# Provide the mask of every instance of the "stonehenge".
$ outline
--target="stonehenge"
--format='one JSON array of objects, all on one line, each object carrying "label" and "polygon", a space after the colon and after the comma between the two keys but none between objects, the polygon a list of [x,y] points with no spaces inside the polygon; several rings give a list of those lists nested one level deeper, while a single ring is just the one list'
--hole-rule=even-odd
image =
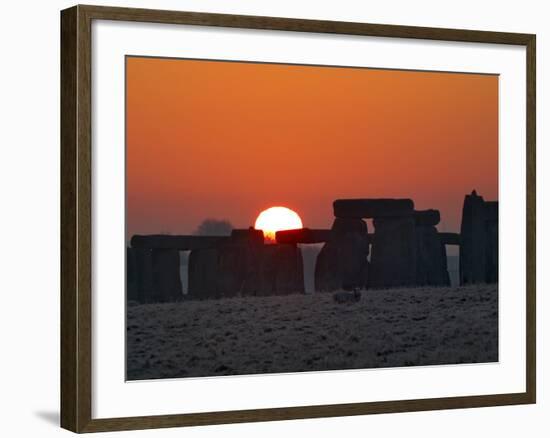
[{"label": "stonehenge", "polygon": [[498,202],[486,202],[475,190],[470,194],[465,196],[463,207],[461,230],[461,238],[459,262],[460,284],[485,283],[493,283],[498,282]]},{"label": "stonehenge", "polygon": [[164,249],[187,250],[209,249],[231,238],[228,236],[197,236],[193,235],[189,236],[169,235],[134,235],[131,240],[131,248],[149,248]]},{"label": "stonehenge", "polygon": [[179,272],[179,251],[171,249],[153,249],[151,254],[153,266],[153,284],[156,286],[154,291],[156,294],[156,302],[167,302],[176,301],[181,298],[183,292]]},{"label": "stonehenge", "polygon": [[416,286],[416,268],[417,262],[416,253],[416,229],[414,217],[410,214],[403,216],[374,218],[373,223],[375,229],[373,243],[368,284],[369,288],[386,288],[402,286]]},{"label": "stonehenge", "polygon": [[256,230],[248,229],[246,230],[234,230],[229,238],[221,240],[219,244],[213,247],[193,249],[190,253],[188,271],[189,276],[188,293],[188,298],[202,299],[227,297],[245,294],[255,294],[257,289],[257,277],[259,269],[257,262],[263,242],[263,232]]},{"label": "stonehenge", "polygon": [[[370,288],[385,288],[401,286],[412,286],[416,284],[416,264],[417,260],[416,247],[416,230],[414,214],[414,202],[410,199],[345,199],[334,201],[333,205],[334,215],[339,218],[360,220],[364,218],[373,219],[374,231],[372,242],[371,260],[368,266],[368,278],[365,285]],[[428,213],[425,220],[431,220]]]},{"label": "stonehenge", "polygon": [[128,251],[130,257],[127,259],[132,260],[133,267],[135,265],[135,292],[128,291],[128,295],[132,297],[135,301],[142,303],[156,302],[155,290],[153,282],[153,273],[152,250],[147,248],[133,248]]},{"label": "stonehenge", "polygon": [[486,250],[486,277],[485,279],[487,283],[494,283],[498,282],[498,248],[499,250],[498,241],[498,202],[492,201],[486,201],[485,208],[486,242],[485,240]]},{"label": "stonehenge", "polygon": [[415,211],[414,216],[415,222],[416,244],[416,285],[421,286],[427,285],[438,286],[450,286],[450,279],[447,267],[447,258],[445,246],[437,230],[436,226],[440,220],[440,215],[438,210],[426,210],[422,211]]},{"label": "stonehenge", "polygon": [[262,231],[251,229],[244,233],[239,231],[233,232],[232,237],[215,248],[193,250],[190,255],[189,264],[189,285],[188,294],[191,299],[216,298],[236,296],[252,296],[304,292],[303,267],[301,252],[297,245],[287,244],[264,245]]},{"label": "stonehenge", "polygon": [[[434,209],[416,210],[412,199],[338,199],[333,202],[334,219],[330,229],[301,229],[277,231],[275,243],[265,243],[263,231],[252,228],[233,230],[230,236],[167,235],[134,235],[126,252],[127,284],[127,300],[142,303],[158,303],[192,299],[196,300],[248,296],[282,295],[294,293],[305,293],[303,259],[300,245],[316,244],[322,246],[315,263],[314,282],[316,292],[424,286],[450,286],[447,264],[446,245],[459,246],[459,276],[461,285],[498,282],[498,201],[485,201],[475,190],[464,198],[460,233],[440,232],[436,229],[441,219],[440,211]],[[189,251],[187,294],[183,293],[180,276],[179,251]],[[370,234],[365,219],[372,219],[373,229]]]},{"label": "stonehenge", "polygon": [[[233,230],[231,236],[177,236],[165,235],[133,236],[131,243],[132,247],[127,249],[127,299],[143,303],[156,303],[189,299],[207,299],[240,296],[299,293],[304,293],[303,265],[301,252],[296,244],[282,244],[264,245],[263,231],[250,228],[245,230]],[[188,294],[183,294],[179,272],[179,251],[190,251],[188,266]]]},{"label": "stonehenge", "polygon": [[135,251],[131,248],[127,247],[126,250],[126,279],[127,277],[126,286],[126,293],[128,301],[138,301],[138,281],[137,277],[138,273],[136,265]]},{"label": "stonehenge", "polygon": [[367,225],[362,219],[346,219],[337,217],[334,221],[329,237],[318,255],[315,270],[315,291],[329,291],[341,289],[349,290],[367,287],[368,267],[369,241]]},{"label": "stonehenge", "polygon": [[132,248],[126,249],[127,287],[127,300],[142,303],[158,303],[176,301],[182,298],[182,289],[179,272],[179,255],[178,251],[169,249],[145,248]]},{"label": "stonehenge", "polygon": [[198,299],[217,298],[220,296],[217,286],[218,282],[218,250],[213,248],[200,249],[192,250],[189,255],[188,268],[188,298]]},{"label": "stonehenge", "polygon": [[253,295],[284,295],[294,293],[305,293],[301,250],[296,245],[288,244],[271,244],[269,245],[264,245],[260,254],[260,261],[259,265],[260,271],[258,287]]}]

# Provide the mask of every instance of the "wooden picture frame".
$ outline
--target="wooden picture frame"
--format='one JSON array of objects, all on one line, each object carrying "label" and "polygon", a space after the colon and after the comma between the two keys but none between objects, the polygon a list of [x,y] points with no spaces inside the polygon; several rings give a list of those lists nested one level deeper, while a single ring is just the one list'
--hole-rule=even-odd
[{"label": "wooden picture frame", "polygon": [[[535,77],[536,37],[530,34],[510,33],[297,19],[89,6],[76,6],[61,12],[61,427],[76,432],[90,432],[311,418],[373,414],[536,403],[536,332],[535,249],[535,136],[536,81]],[[519,393],[325,405],[119,418],[92,419],[92,315],[91,262],[92,230],[91,198],[92,156],[91,152],[92,112],[91,72],[92,68],[92,20],[107,20],[285,31],[483,43],[524,46],[526,50],[526,134],[527,172],[526,299],[526,391]]]}]

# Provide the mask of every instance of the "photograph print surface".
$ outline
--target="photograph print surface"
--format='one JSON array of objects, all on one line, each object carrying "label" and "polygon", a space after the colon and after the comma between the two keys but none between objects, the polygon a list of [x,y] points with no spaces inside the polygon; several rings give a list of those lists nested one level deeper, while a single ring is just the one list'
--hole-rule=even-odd
[{"label": "photograph print surface", "polygon": [[126,60],[126,375],[128,380],[196,377],[498,362],[498,75],[462,73],[129,56]]}]

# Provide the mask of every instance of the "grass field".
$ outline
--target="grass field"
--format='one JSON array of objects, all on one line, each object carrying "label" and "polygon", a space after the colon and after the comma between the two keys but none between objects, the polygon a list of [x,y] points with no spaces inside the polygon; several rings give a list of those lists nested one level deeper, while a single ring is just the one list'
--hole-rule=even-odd
[{"label": "grass field", "polygon": [[337,304],[330,293],[304,294],[267,297],[250,297],[203,301],[186,301],[168,304],[129,305],[127,324],[127,376],[128,380],[289,372],[487,362],[498,361],[498,285],[478,285],[466,287],[434,288],[417,288],[363,291],[360,302]]}]

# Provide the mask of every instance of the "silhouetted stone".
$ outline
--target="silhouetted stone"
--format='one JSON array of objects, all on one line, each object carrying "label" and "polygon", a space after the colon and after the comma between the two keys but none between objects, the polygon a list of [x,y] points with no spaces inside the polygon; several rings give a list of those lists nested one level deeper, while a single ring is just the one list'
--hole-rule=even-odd
[{"label": "silhouetted stone", "polygon": [[417,255],[416,242],[416,229],[414,217],[412,215],[401,217],[375,218],[373,222],[375,229],[369,273],[369,288],[386,288],[402,286],[414,286],[416,282],[416,259]]},{"label": "silhouetted stone", "polygon": [[304,292],[303,263],[300,249],[293,245],[283,245],[279,244],[263,245],[263,231],[251,228],[247,230],[234,230],[230,239],[222,241],[217,248],[195,250],[191,252],[189,260],[189,299],[200,299],[257,295],[272,295]]},{"label": "silhouetted stone", "polygon": [[258,294],[259,284],[259,275],[261,252],[264,245],[264,238],[262,230],[251,229],[245,230],[235,230],[232,234],[232,239],[222,244],[218,249],[218,287],[219,295],[224,297],[254,295]]},{"label": "silhouetted stone", "polygon": [[368,272],[369,237],[366,223],[360,219],[336,218],[333,224],[330,238],[325,244],[318,255],[315,268],[315,291],[332,291],[342,289],[365,288],[367,280]]},{"label": "silhouetted stone", "polygon": [[461,239],[461,235],[457,233],[441,232],[439,234],[441,242],[445,245],[460,245]]},{"label": "silhouetted stone", "polygon": [[486,241],[485,218],[485,203],[482,197],[477,195],[475,189],[471,194],[465,196],[463,208],[461,228],[460,265],[460,278],[461,284],[468,284],[485,282],[486,274]]},{"label": "silhouetted stone", "polygon": [[371,218],[398,217],[413,214],[414,204],[411,199],[341,199],[333,202],[334,216],[341,218]]},{"label": "silhouetted stone", "polygon": [[167,249],[173,249],[182,251],[189,250],[216,248],[220,244],[232,238],[228,236],[207,236],[185,235],[134,235],[131,240],[131,244],[132,248]]},{"label": "silhouetted stone", "polygon": [[235,241],[235,239],[243,239],[247,241],[247,243],[260,245],[264,243],[264,235],[262,230],[258,230],[253,228],[254,227],[250,227],[246,229],[233,229],[231,235],[231,239],[228,243]]},{"label": "silhouetted stone", "polygon": [[331,229],[332,234],[342,234],[354,232],[364,234],[368,232],[367,224],[362,219],[354,218],[346,218],[336,217],[333,222]]},{"label": "silhouetted stone", "polygon": [[303,261],[300,249],[296,245],[284,244],[273,244],[269,245],[264,245],[261,251],[260,274],[260,284],[256,295],[281,295],[295,293],[304,293]]},{"label": "silhouetted stone", "polygon": [[486,254],[487,258],[486,265],[486,283],[497,283],[499,274],[498,269],[499,258],[498,257],[498,223],[494,223],[492,224],[488,224],[487,233]]},{"label": "silhouetted stone", "polygon": [[183,297],[179,268],[180,263],[178,250],[169,249],[152,249],[153,276],[153,283],[154,287],[153,302],[171,302],[181,300]]},{"label": "silhouetted stone", "polygon": [[192,250],[189,256],[188,269],[188,291],[187,298],[194,299],[202,299],[215,298],[219,296],[217,284],[218,268],[218,249],[199,249]]},{"label": "silhouetted stone", "polygon": [[136,300],[141,303],[151,303],[155,302],[155,297],[153,285],[153,272],[152,253],[151,249],[145,248],[132,248],[132,253],[134,254],[135,266],[135,274],[136,293],[133,295]]},{"label": "silhouetted stone", "polygon": [[127,277],[126,286],[126,299],[129,301],[139,301],[138,292],[137,276],[137,272],[135,252],[131,247],[127,247],[126,256],[126,279]]},{"label": "silhouetted stone", "polygon": [[439,210],[430,209],[428,210],[414,210],[414,217],[416,225],[425,226],[434,226],[440,223],[440,214]]},{"label": "silhouetted stone", "polygon": [[330,239],[331,234],[331,230],[323,229],[317,229],[301,228],[303,229],[285,230],[276,232],[276,239],[278,243],[295,244],[308,244],[323,243]]},{"label": "silhouetted stone", "polygon": [[183,296],[180,275],[180,264],[179,251],[173,250],[139,247],[137,248],[127,248],[127,256],[126,260],[127,274],[127,300],[142,303],[152,303],[169,302],[181,300]]},{"label": "silhouetted stone", "polygon": [[485,201],[485,220],[487,221],[498,222],[499,209],[498,202],[499,201]]},{"label": "silhouetted stone", "polygon": [[447,259],[445,247],[441,240],[438,232],[434,225],[416,225],[416,251],[417,255],[416,260],[416,285],[421,286],[425,285],[438,286],[446,286],[450,285],[450,280],[447,268]]},{"label": "silhouetted stone", "polygon": [[486,219],[485,223],[486,229],[486,283],[494,283],[498,282],[498,247],[499,243],[498,220],[498,202],[490,201],[485,203],[485,209]]},{"label": "silhouetted stone", "polygon": [[464,202],[461,229],[460,264],[460,284],[485,283],[498,282],[498,201],[485,202],[474,190],[470,195],[466,195]]}]

